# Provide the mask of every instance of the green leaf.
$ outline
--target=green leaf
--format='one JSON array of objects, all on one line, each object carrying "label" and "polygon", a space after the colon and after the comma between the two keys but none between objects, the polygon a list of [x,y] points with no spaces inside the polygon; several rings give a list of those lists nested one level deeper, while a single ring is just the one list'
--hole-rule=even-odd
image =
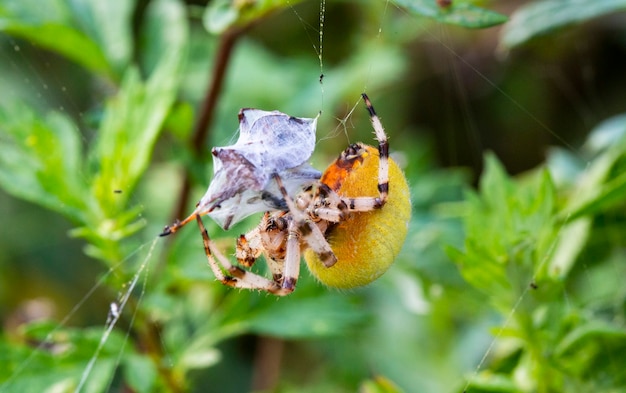
[{"label": "green leaf", "polygon": [[587,343],[594,345],[599,345],[598,339],[603,338],[616,339],[622,342],[622,346],[626,344],[626,329],[622,326],[616,326],[600,321],[593,321],[576,328],[567,334],[558,345],[555,350],[555,354],[560,357],[564,356]]},{"label": "green leaf", "polygon": [[20,1],[4,1],[0,6],[0,14],[2,23],[10,23],[12,19],[28,24],[39,25],[48,22],[53,22],[60,23],[69,19],[70,13],[67,5],[67,1],[61,0],[47,0],[43,1],[37,0],[24,0]]},{"label": "green leaf", "polygon": [[[91,185],[91,194],[99,208],[88,226],[87,231],[99,225],[97,236],[104,239],[119,240],[118,231],[122,229],[124,237],[131,233],[130,227],[122,227],[132,219],[134,213],[126,214],[127,222],[120,215],[125,208],[132,191],[148,166],[157,137],[176,97],[182,62],[184,58],[187,37],[183,28],[177,37],[165,42],[156,67],[146,83],[142,83],[137,68],[130,68],[124,78],[118,94],[108,101],[95,146],[90,153],[92,163],[97,169]],[[116,225],[100,225],[114,216],[121,220]],[[154,6],[176,7],[172,1],[159,1]],[[173,12],[180,18],[178,24],[185,26],[183,12]],[[137,230],[142,225],[138,223],[132,227]],[[89,233],[82,234],[89,237]],[[167,25],[160,28],[166,29]]]},{"label": "green leaf", "polygon": [[619,114],[606,119],[596,126],[590,133],[584,146],[585,150],[595,154],[608,149],[624,140],[626,135],[626,114]]},{"label": "green leaf", "polygon": [[569,217],[567,218],[573,220],[583,216],[597,214],[608,209],[610,207],[623,204],[626,197],[626,172],[604,184],[599,188],[598,193],[594,198],[584,201],[584,203],[579,204],[572,210],[568,211]]},{"label": "green leaf", "polygon": [[[152,148],[173,103],[176,97],[182,63],[185,56],[187,41],[187,26],[185,20],[185,15],[177,1],[163,0],[152,3],[147,12],[149,32],[162,38],[155,39],[160,55],[155,59],[156,65],[147,82],[141,83],[138,70],[132,68],[126,73],[118,94],[112,99],[108,101],[100,129],[100,136],[93,153],[98,163],[100,172],[93,188],[100,201],[110,199],[112,186],[126,190],[132,189],[147,166],[152,152]],[[166,38],[171,22],[176,33]],[[156,26],[160,26],[161,33],[156,32]]]},{"label": "green leaf", "polygon": [[480,181],[479,188],[482,196],[487,207],[494,210],[496,215],[505,214],[500,218],[507,220],[509,209],[510,196],[515,194],[514,185],[508,178],[505,170],[494,154],[488,153],[485,157],[485,166],[483,174]]},{"label": "green leaf", "polygon": [[309,338],[339,335],[348,330],[355,324],[363,320],[365,316],[364,311],[353,304],[345,297],[327,293],[323,296],[308,298],[286,298],[270,304],[265,308],[248,315],[243,322],[249,331],[278,337],[299,338]]},{"label": "green leaf", "polygon": [[[165,59],[146,84],[142,84],[137,69],[132,69],[126,74],[118,94],[108,102],[93,155],[94,164],[99,167],[92,185],[92,193],[104,211],[109,212],[109,216],[125,205],[126,200],[149,163],[154,144],[176,95],[178,75],[179,58],[172,56],[173,60]],[[113,193],[117,189],[122,190],[122,194]]]},{"label": "green leaf", "polygon": [[[74,391],[77,387],[99,346],[103,332],[102,328],[92,329],[76,329],[60,328],[55,323],[40,322],[25,326],[22,330],[21,340],[30,344],[12,343],[0,338],[0,356],[3,365],[0,369],[0,389],[3,393],[16,392],[58,392]],[[124,341],[124,336],[113,330],[107,341],[101,350],[86,380],[83,391],[90,392],[104,392],[111,381],[119,359],[119,351]],[[33,348],[32,343],[45,343],[39,347]]]},{"label": "green leaf", "polygon": [[4,133],[0,135],[0,184],[5,190],[13,195],[47,207],[79,222],[83,220],[87,197],[86,188],[82,180],[87,174],[83,172],[81,144],[77,130],[67,117],[53,111],[44,118],[39,118],[27,107],[17,104],[8,108],[0,107],[0,122],[3,126]]},{"label": "green leaf", "polygon": [[158,374],[154,361],[147,356],[135,354],[129,354],[124,360],[123,369],[126,381],[135,392],[150,392],[154,391],[154,387]]},{"label": "green leaf", "polygon": [[99,74],[109,76],[111,72],[109,65],[104,54],[99,46],[74,24],[71,13],[64,1],[49,0],[44,2],[33,0],[6,2],[0,5],[0,31],[25,39],[35,44],[56,52],[81,65],[91,71]]},{"label": "green leaf", "polygon": [[239,12],[232,1],[224,0],[217,0],[209,4],[203,16],[203,23],[208,32],[215,34],[219,34],[225,31],[237,22],[239,16]]},{"label": "green leaf", "polygon": [[213,34],[220,34],[233,27],[244,27],[264,17],[270,13],[285,8],[292,7],[303,0],[269,0],[249,2],[244,1],[240,2],[225,0],[218,0],[210,3],[207,7],[203,17],[203,22],[206,29]]},{"label": "green leaf", "polygon": [[623,362],[623,354],[626,349],[626,329],[622,326],[598,320],[594,320],[581,325],[567,333],[556,346],[554,353],[555,361],[558,362],[560,368],[570,375],[576,375],[591,385],[603,386],[602,391],[620,391],[626,382],[626,373]]},{"label": "green leaf", "polygon": [[537,277],[548,276],[553,279],[562,280],[571,270],[577,258],[583,250],[587,243],[589,237],[592,224],[590,218],[582,218],[567,224],[559,230],[557,243],[555,245],[555,250],[548,264],[546,264],[544,270],[538,272]]},{"label": "green leaf", "polygon": [[199,369],[207,368],[220,362],[222,358],[220,351],[212,347],[210,343],[205,340],[197,340],[190,343],[185,347],[179,362],[178,366],[184,370]]},{"label": "green leaf", "polygon": [[570,24],[583,22],[604,15],[626,9],[626,0],[596,0],[592,1],[582,0],[548,0],[533,2],[519,8],[512,16],[510,22],[506,24],[502,32],[501,45],[509,49],[522,44],[533,38],[550,32],[555,29]]},{"label": "green leaf", "polygon": [[501,373],[494,373],[490,371],[484,371],[470,377],[470,385],[466,391],[467,393],[480,392],[495,392],[499,393],[514,392],[520,392],[519,388],[511,376]]},{"label": "green leaf", "polygon": [[[147,81],[143,82],[136,67],[129,68],[116,95],[108,100],[97,135],[86,160],[81,149],[80,138],[75,126],[63,115],[54,112],[42,119],[25,107],[11,108],[0,108],[0,121],[7,130],[0,143],[0,183],[8,192],[62,213],[82,226],[73,231],[73,235],[85,237],[90,243],[87,250],[91,255],[110,262],[118,261],[123,258],[119,241],[135,232],[144,225],[144,220],[137,219],[140,209],[127,207],[131,193],[148,166],[154,145],[176,97],[182,62],[186,55],[187,32],[186,18],[181,5],[175,0],[162,0],[151,3],[146,13],[158,56],[154,56],[152,70]],[[121,28],[120,21],[108,22],[107,18],[127,19],[133,2],[125,1],[118,10],[111,11],[99,2],[79,1],[72,3],[73,9],[88,30],[102,42],[110,45],[109,52],[122,68],[127,50],[123,38],[109,30]],[[119,40],[120,48],[115,49],[114,40]]]},{"label": "green leaf", "polygon": [[75,20],[80,27],[98,46],[106,58],[111,69],[115,70],[115,75],[122,75],[131,60],[133,39],[132,34],[132,19],[135,6],[135,0],[102,1],[98,0],[75,0],[69,2]]},{"label": "green leaf", "polygon": [[539,171],[526,178],[514,181],[508,177],[502,166],[492,154],[488,154],[485,159],[485,169],[479,185],[480,194],[468,190],[464,221],[466,233],[465,250],[448,249],[448,255],[459,265],[460,271],[466,281],[489,296],[493,304],[502,312],[507,312],[518,297],[527,288],[529,283],[552,249],[555,237],[555,193],[554,186],[547,171]]},{"label": "green leaf", "polygon": [[157,0],[149,3],[145,15],[145,19],[141,29],[140,40],[142,47],[142,64],[148,74],[152,74],[155,69],[164,58],[164,53],[171,57],[184,58],[185,54],[185,48],[188,37],[188,28],[186,12],[182,3],[176,0]]},{"label": "green leaf", "polygon": [[371,379],[364,381],[361,385],[359,389],[359,393],[401,393],[404,391],[390,380],[382,376],[376,376]]},{"label": "green leaf", "polygon": [[170,112],[163,127],[183,145],[190,137],[193,130],[194,118],[194,109],[190,103],[186,102],[177,102]]},{"label": "green leaf", "polygon": [[[576,189],[572,191],[572,196],[560,215],[561,221],[573,220],[586,215],[596,214],[622,202],[626,196],[626,177],[621,169],[615,167],[624,156],[626,149],[626,115],[619,115],[608,119],[599,124],[591,133],[586,146],[590,150],[594,152],[604,149],[604,151],[593,160],[591,164],[584,172],[578,182]],[[612,177],[614,171],[618,173],[616,177]]]},{"label": "green leaf", "polygon": [[507,17],[496,12],[475,6],[468,1],[458,0],[454,0],[450,6],[445,7],[439,6],[435,0],[393,0],[396,4],[419,16],[427,17],[439,22],[470,28],[485,28],[501,24],[507,21]]}]

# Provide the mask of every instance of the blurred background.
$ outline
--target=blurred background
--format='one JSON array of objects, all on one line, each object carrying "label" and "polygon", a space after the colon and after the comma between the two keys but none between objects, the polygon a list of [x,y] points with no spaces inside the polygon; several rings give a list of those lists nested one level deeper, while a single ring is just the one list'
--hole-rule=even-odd
[{"label": "blurred background", "polygon": [[[591,131],[604,120],[624,112],[626,77],[626,17],[616,2],[603,2],[605,11],[560,22],[558,13],[523,20],[524,13],[537,1],[454,2],[450,10],[432,1],[279,1],[273,2],[125,1],[99,9],[94,2],[48,1],[41,5],[4,0],[0,2],[0,129],[5,151],[14,148],[9,123],[25,108],[43,119],[58,111],[73,125],[84,161],[76,175],[89,186],[105,157],[115,162],[119,157],[96,153],[107,123],[125,116],[108,114],[116,104],[129,109],[143,92],[118,100],[131,68],[147,83],[159,84],[159,64],[177,60],[172,100],[153,139],[136,142],[128,156],[147,154],[147,164],[127,186],[121,185],[128,222],[139,223],[135,229],[102,239],[75,229],[110,225],[97,215],[65,213],[62,199],[58,208],[19,187],[33,187],[2,174],[0,257],[0,315],[6,370],[0,377],[0,391],[24,391],[52,386],[68,392],[79,386],[85,391],[322,392],[461,392],[473,380],[472,391],[553,391],[514,371],[524,352],[499,357],[504,349],[491,346],[498,327],[507,325],[507,312],[489,306],[489,297],[467,282],[446,249],[465,247],[462,205],[468,190],[478,186],[487,150],[493,152],[509,175],[524,174],[561,156],[566,162],[555,186],[568,185],[567,173],[582,173],[594,157],[583,147]],[[367,91],[390,137],[391,154],[404,169],[412,191],[413,214],[408,239],[394,266],[380,280],[365,288],[347,291],[324,288],[303,268],[297,291],[287,298],[227,289],[215,281],[206,263],[199,234],[194,226],[152,245],[163,226],[190,213],[211,179],[210,147],[232,144],[237,138],[237,112],[243,107],[277,110],[303,118],[320,114],[313,165],[321,171],[351,142],[373,143],[372,130],[359,93]],[[44,30],[46,17],[61,25],[66,24],[103,47],[107,69],[53,42],[78,38],[61,29]],[[559,386],[567,391],[619,391],[620,378],[586,378],[582,373]],[[224,232],[206,218],[210,234],[228,255],[233,252],[236,237],[257,225],[257,215]],[[129,289],[135,274],[140,274],[111,337],[102,349],[98,349],[111,308]],[[597,290],[587,269],[584,280],[559,295]],[[508,23],[466,27],[472,20],[497,20],[499,14],[511,18]],[[27,160],[5,164],[4,173],[19,174],[12,166],[39,167]],[[95,353],[99,356],[85,386],[78,385]],[[78,340],[73,352],[57,343],[69,337]],[[462,5],[478,3],[482,8],[469,16]],[[490,369],[503,379],[490,380],[481,372]],[[621,215],[608,215],[609,226],[621,223]],[[175,50],[167,50],[168,41],[186,41]],[[623,296],[610,299],[623,314]],[[38,350],[62,356],[29,355],[41,343]],[[613,367],[621,368],[623,360],[608,355]],[[621,274],[624,260],[608,265]],[[507,311],[513,314],[520,296],[515,296]],[[613,246],[623,248],[619,228]],[[108,34],[98,31],[98,24],[107,25]],[[515,41],[526,29],[529,37]],[[84,211],[97,208],[85,202]],[[126,126],[129,135],[140,131]]]}]

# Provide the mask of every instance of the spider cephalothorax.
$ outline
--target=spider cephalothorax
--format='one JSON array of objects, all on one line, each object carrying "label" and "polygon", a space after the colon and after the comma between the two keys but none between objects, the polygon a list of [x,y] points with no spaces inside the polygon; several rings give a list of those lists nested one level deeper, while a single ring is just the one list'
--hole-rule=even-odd
[{"label": "spider cephalothorax", "polygon": [[[388,141],[382,125],[367,96],[363,93],[363,99],[369,112],[378,143],[378,148],[360,143],[352,144],[326,170],[319,181],[307,186],[293,197],[286,188],[280,172],[271,174],[282,198],[280,205],[287,207],[266,212],[258,226],[238,239],[236,253],[238,264],[249,268],[263,253],[272,274],[271,279],[246,270],[231,263],[212,243],[198,213],[195,212],[182,223],[196,219],[201,231],[208,262],[218,280],[227,285],[240,288],[264,290],[277,295],[285,295],[294,291],[299,274],[300,260],[302,252],[312,274],[325,284],[332,287],[349,288],[365,285],[376,279],[388,269],[397,255],[405,239],[411,210],[408,185],[402,171],[388,156]],[[178,223],[166,228],[163,234],[169,234],[183,225]]]}]

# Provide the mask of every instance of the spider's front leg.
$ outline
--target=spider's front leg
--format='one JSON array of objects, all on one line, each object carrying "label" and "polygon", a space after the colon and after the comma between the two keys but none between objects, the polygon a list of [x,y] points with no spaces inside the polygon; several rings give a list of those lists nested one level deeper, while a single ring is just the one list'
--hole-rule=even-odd
[{"label": "spider's front leg", "polygon": [[[283,288],[275,282],[256,274],[243,269],[230,263],[227,257],[223,255],[210,239],[207,231],[199,215],[197,214],[196,219],[202,235],[204,248],[208,263],[217,279],[225,285],[236,288],[259,290],[266,291],[276,295],[283,296],[290,293],[294,290]],[[226,271],[228,275],[224,274]]]},{"label": "spider's front leg", "polygon": [[[328,208],[319,211],[325,214],[328,220],[335,222],[341,221],[349,212],[367,212],[380,209],[387,203],[389,192],[389,145],[387,136],[381,122],[372,105],[367,95],[363,92],[362,97],[366,105],[378,144],[378,148],[361,143],[356,143],[349,146],[331,166],[326,170],[321,179],[322,183],[328,187],[326,199],[332,202]],[[379,196],[345,196],[344,190],[355,190],[362,189],[361,184],[368,179],[376,179],[376,186]],[[333,220],[333,215],[337,217]]]},{"label": "spider's front leg", "polygon": [[380,206],[384,205],[388,197],[389,185],[389,147],[388,138],[383,126],[370,101],[368,96],[364,93],[361,94],[369,113],[371,122],[375,132],[376,138],[378,142],[379,163],[378,170],[378,183],[377,187],[379,192],[379,196]]}]

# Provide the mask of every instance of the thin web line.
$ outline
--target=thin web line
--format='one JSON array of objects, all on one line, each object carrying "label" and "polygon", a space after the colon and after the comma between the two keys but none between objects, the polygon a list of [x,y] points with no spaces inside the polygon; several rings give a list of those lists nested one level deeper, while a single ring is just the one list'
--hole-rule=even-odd
[{"label": "thin web line", "polygon": [[[140,302],[145,293],[146,284],[148,273],[147,266],[159,238],[157,236],[153,241],[149,250],[145,258],[133,277],[127,289],[118,302],[113,303],[105,324],[105,329],[98,346],[85,369],[78,385],[75,390],[77,393],[81,391],[85,384],[93,368],[102,349],[106,343],[112,331],[116,325],[135,287],[144,270],[146,270],[146,274],[144,277],[144,281],[138,301]],[[124,345],[120,350],[118,357],[118,363],[122,354],[129,335],[130,330],[128,330],[124,341]],[[131,322],[131,327],[135,318],[138,308],[135,308]]]},{"label": "thin web line", "polygon": [[[57,332],[68,324],[68,323],[99,288],[105,283],[109,276],[130,260],[134,256],[142,250],[148,243],[139,246],[135,251],[131,253],[121,262],[116,265],[109,268],[91,288],[76,304],[57,325],[53,330],[48,333],[38,346],[31,351],[29,355],[16,369],[11,375],[0,387],[0,393],[9,388],[13,382],[30,364],[36,356],[50,344],[53,342],[53,338]],[[123,306],[117,305],[118,313],[116,320],[123,309]],[[156,243],[156,239],[151,245],[149,253],[151,254]],[[112,318],[110,310],[108,319]],[[109,319],[106,323],[109,324]]]}]

